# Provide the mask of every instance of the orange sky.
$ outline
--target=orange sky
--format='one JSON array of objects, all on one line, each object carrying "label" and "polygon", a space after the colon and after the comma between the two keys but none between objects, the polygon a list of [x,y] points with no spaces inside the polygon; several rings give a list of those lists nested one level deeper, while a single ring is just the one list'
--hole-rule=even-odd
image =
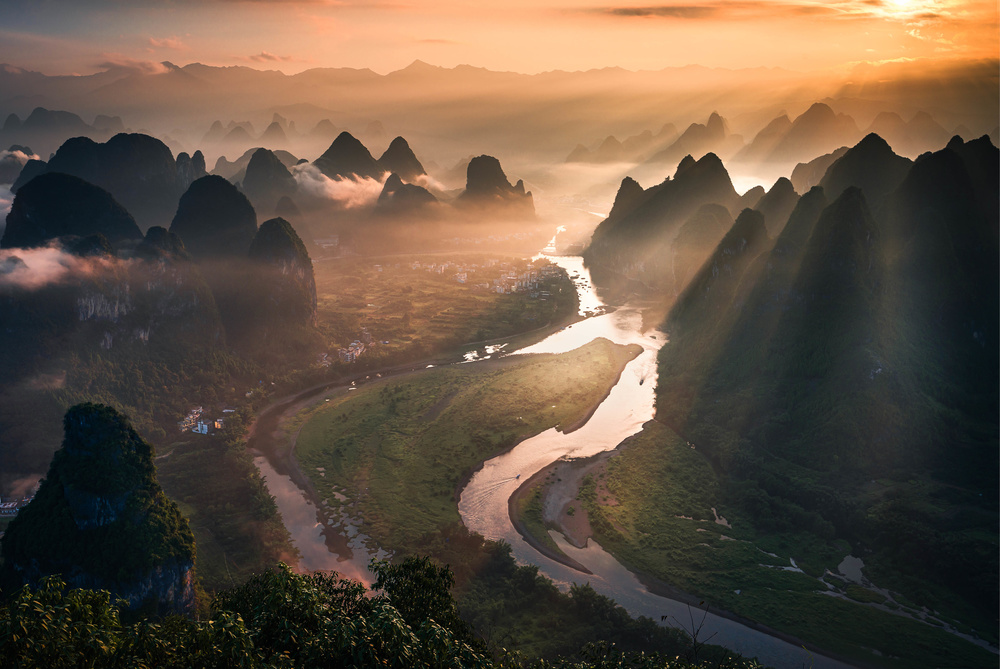
[{"label": "orange sky", "polygon": [[52,74],[92,72],[111,64],[150,69],[165,59],[179,64],[244,65],[293,73],[313,67],[367,67],[382,73],[400,69],[416,59],[448,67],[464,63],[493,69],[533,73],[553,69],[576,70],[615,66],[636,70],[693,64],[733,68],[763,66],[805,70],[836,68],[861,61],[926,58],[997,58],[1000,52],[997,3],[948,0],[846,0],[830,2],[755,0],[639,3],[583,0],[507,0],[503,2],[319,0],[209,0],[35,0],[4,8],[0,39],[0,62]]}]

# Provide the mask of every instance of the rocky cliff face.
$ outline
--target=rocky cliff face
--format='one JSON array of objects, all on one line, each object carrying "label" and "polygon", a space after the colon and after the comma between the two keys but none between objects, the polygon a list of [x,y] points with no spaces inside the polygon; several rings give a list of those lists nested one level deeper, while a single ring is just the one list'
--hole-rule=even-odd
[{"label": "rocky cliff face", "polygon": [[130,609],[149,608],[162,613],[192,613],[195,603],[193,575],[195,552],[193,534],[175,504],[166,497],[156,480],[152,447],[135,432],[127,418],[108,406],[89,403],[73,406],[64,418],[65,437],[34,500],[12,521],[3,539],[4,579],[8,584],[27,583],[34,585],[45,576],[59,573],[71,586],[106,589],[127,602]]}]

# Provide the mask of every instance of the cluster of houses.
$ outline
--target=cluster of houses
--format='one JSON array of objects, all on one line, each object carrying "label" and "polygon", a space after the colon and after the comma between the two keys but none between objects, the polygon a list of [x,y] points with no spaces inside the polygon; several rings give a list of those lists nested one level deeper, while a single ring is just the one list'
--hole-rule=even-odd
[{"label": "cluster of houses", "polygon": [[16,516],[19,511],[33,500],[41,482],[37,483],[29,494],[18,500],[3,501],[0,498],[0,517],[11,517]]},{"label": "cluster of houses", "polygon": [[339,349],[338,354],[340,361],[346,363],[353,363],[372,345],[373,341],[372,335],[368,332],[367,328],[362,327],[360,338],[355,340],[346,348]]},{"label": "cluster of houses", "polygon": [[234,408],[225,408],[222,410],[223,416],[212,419],[204,417],[204,410],[202,406],[192,407],[185,418],[178,422],[178,427],[181,432],[190,431],[196,434],[208,435],[211,430],[223,429],[225,421],[225,414],[236,412]]},{"label": "cluster of houses", "polygon": [[545,291],[539,291],[540,283],[557,275],[559,271],[557,266],[549,264],[538,266],[518,267],[514,266],[503,268],[500,276],[492,279],[491,283],[475,284],[480,288],[492,292],[503,294],[521,293],[528,292],[532,298],[543,297],[549,297],[549,293]]}]

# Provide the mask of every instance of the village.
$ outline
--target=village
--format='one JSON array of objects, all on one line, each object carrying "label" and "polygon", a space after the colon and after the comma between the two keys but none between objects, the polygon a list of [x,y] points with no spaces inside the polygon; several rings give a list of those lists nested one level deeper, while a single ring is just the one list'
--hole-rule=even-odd
[{"label": "village", "polygon": [[[41,483],[39,480],[34,486],[28,494],[19,499],[6,501],[0,500],[0,518],[10,518],[16,516],[18,512],[32,501]],[[0,539],[3,535],[3,532],[0,532]]]},{"label": "village", "polygon": [[[180,432],[189,431],[196,434],[207,435],[211,433],[210,430],[218,430],[224,427],[226,418],[226,414],[231,414],[235,412],[235,408],[227,407],[221,410],[222,416],[215,418],[206,418],[203,406],[197,406],[190,409],[188,413],[182,420],[178,422],[178,427]],[[250,396],[251,392],[246,395]]]}]

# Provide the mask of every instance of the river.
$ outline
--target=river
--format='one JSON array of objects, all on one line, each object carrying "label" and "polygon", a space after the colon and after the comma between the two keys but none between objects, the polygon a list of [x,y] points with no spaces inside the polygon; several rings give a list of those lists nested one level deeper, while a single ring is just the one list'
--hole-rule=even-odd
[{"label": "river", "polygon": [[[560,353],[572,350],[600,336],[620,344],[639,344],[645,350],[627,366],[615,388],[583,427],[567,435],[552,429],[524,441],[509,452],[486,462],[462,492],[459,508],[465,526],[489,539],[507,541],[517,561],[537,565],[540,572],[565,589],[572,583],[589,583],[597,592],[612,598],[634,616],[643,615],[686,630],[698,629],[698,640],[723,646],[777,668],[843,669],[850,665],[811,652],[799,646],[727,618],[689,608],[686,604],[651,593],[637,578],[591,538],[583,549],[572,546],[558,532],[549,532],[562,551],[592,572],[589,576],[544,555],[528,544],[513,526],[508,511],[508,500],[520,483],[558,459],[585,457],[616,448],[624,439],[640,431],[643,424],[653,418],[657,352],[667,339],[660,331],[642,332],[642,314],[638,307],[626,305],[610,313],[588,318],[514,354]],[[603,307],[580,257],[551,257],[552,261],[578,277],[577,288],[581,295],[581,309],[597,310]]]},{"label": "river", "polygon": [[[610,312],[584,319],[515,354],[568,352],[601,336],[620,344],[639,344],[644,351],[627,366],[616,386],[583,427],[566,435],[553,428],[521,443],[509,452],[486,462],[461,493],[459,508],[465,526],[489,539],[507,541],[519,562],[538,565],[540,572],[564,589],[573,583],[588,583],[598,592],[614,599],[633,616],[643,615],[689,631],[699,626],[699,640],[721,645],[777,668],[841,669],[851,666],[810,652],[801,647],[725,617],[690,609],[686,604],[650,593],[635,576],[591,539],[582,550],[571,545],[558,533],[551,533],[563,552],[593,572],[586,575],[543,555],[523,540],[511,523],[508,513],[508,499],[521,482],[559,458],[585,457],[613,449],[626,438],[638,432],[653,415],[657,351],[667,340],[660,331],[644,331],[640,307],[627,304]],[[333,529],[308,494],[297,486],[280,465],[259,456],[258,463],[302,558],[300,566],[305,569],[335,569],[343,574],[371,582],[365,568],[369,555],[357,536],[347,537],[349,550],[338,549],[346,539],[330,536]],[[601,313],[605,308],[580,257],[551,256],[551,260],[565,269],[574,280],[580,299],[581,314]]]}]

